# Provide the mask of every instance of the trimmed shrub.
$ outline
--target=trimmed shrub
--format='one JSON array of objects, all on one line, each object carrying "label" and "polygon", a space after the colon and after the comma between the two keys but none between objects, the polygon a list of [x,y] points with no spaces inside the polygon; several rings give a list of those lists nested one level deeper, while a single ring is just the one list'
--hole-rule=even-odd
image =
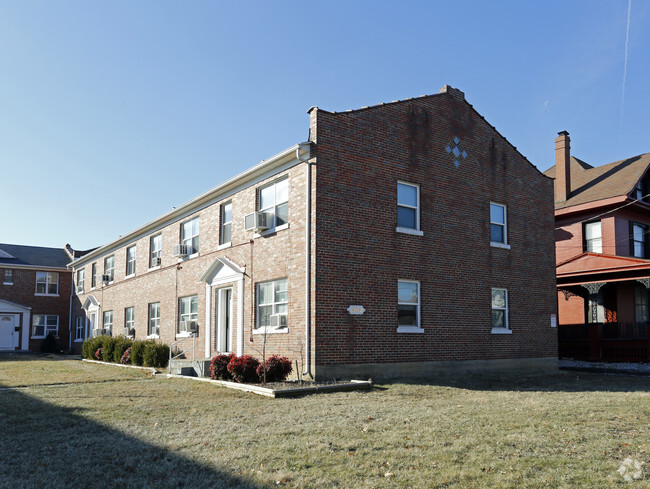
[{"label": "trimmed shrub", "polygon": [[130,364],[131,364],[131,347],[129,346],[124,352],[120,360],[120,363],[125,365]]},{"label": "trimmed shrub", "polygon": [[102,345],[103,349],[103,362],[114,362],[113,356],[114,350],[117,343],[117,338],[110,336],[106,336]]},{"label": "trimmed shrub", "polygon": [[104,342],[105,336],[98,336],[86,339],[82,344],[82,357],[88,359],[94,360],[96,359],[94,355],[98,348],[102,347]]},{"label": "trimmed shrub", "polygon": [[255,358],[248,355],[244,355],[239,357],[233,357],[227,366],[227,370],[235,381],[241,383],[245,383],[258,382],[257,368],[261,363]]},{"label": "trimmed shrub", "polygon": [[56,340],[53,334],[54,333],[49,333],[43,341],[41,345],[41,352],[44,353],[55,353],[57,349]]},{"label": "trimmed shrub", "polygon": [[221,354],[216,356],[212,358],[209,369],[210,371],[210,378],[217,380],[232,380],[231,376],[227,369],[229,363],[235,356],[234,352],[227,354]]},{"label": "trimmed shrub", "polygon": [[144,351],[147,345],[155,343],[154,340],[137,340],[132,343],[131,349],[131,364],[138,366],[144,366]]},{"label": "trimmed shrub", "polygon": [[119,336],[121,337],[117,337],[113,354],[113,362],[117,363],[121,363],[121,358],[122,360],[123,355],[127,348],[131,347],[133,341],[130,339],[123,336]]},{"label": "trimmed shrub", "polygon": [[143,354],[144,365],[149,367],[162,368],[166,367],[168,363],[170,349],[168,345],[160,343],[152,342],[145,346]]},{"label": "trimmed shrub", "polygon": [[264,371],[266,371],[266,382],[280,382],[285,381],[293,369],[291,362],[287,357],[277,355],[273,355],[268,358],[264,364],[257,367],[256,372],[260,380],[263,381],[264,377]]}]

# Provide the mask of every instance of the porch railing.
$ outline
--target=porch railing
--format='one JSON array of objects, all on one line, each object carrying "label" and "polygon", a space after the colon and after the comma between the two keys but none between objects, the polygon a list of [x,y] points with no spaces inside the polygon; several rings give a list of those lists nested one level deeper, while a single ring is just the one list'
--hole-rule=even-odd
[{"label": "porch railing", "polygon": [[597,323],[558,325],[558,352],[560,358],[572,358],[578,360],[614,362],[645,362],[650,361],[650,346],[649,323]]},{"label": "porch railing", "polygon": [[[192,361],[195,361],[196,337],[196,333],[191,333],[190,336],[185,337],[178,340],[170,345],[169,352],[168,373],[171,373],[171,361],[182,356],[186,353],[192,352]],[[181,350],[177,355],[172,356],[173,352],[173,347],[189,339],[192,339],[192,347],[185,350]]]}]

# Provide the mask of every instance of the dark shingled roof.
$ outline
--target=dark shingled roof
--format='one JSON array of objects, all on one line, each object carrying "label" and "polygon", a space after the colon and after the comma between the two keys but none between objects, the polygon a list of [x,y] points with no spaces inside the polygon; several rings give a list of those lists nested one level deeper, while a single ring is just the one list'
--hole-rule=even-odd
[{"label": "dark shingled roof", "polygon": [[26,266],[53,267],[65,268],[67,264],[71,261],[69,256],[63,248],[52,248],[29,246],[17,245],[0,243],[0,265]]},{"label": "dark shingled roof", "polygon": [[[555,202],[555,208],[560,209],[572,206],[630,194],[639,180],[643,177],[650,164],[650,153],[639,155],[597,167],[592,166],[574,157],[570,157],[570,168],[571,192],[568,199],[564,202]],[[555,178],[556,165],[543,172],[548,177]]]}]

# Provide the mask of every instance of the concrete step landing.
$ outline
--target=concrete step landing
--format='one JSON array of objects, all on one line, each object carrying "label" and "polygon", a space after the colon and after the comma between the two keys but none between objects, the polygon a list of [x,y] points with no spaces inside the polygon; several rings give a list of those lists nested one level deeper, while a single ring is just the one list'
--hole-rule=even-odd
[{"label": "concrete step landing", "polygon": [[170,372],[171,374],[195,377],[209,377],[210,373],[209,371],[210,359],[198,359],[194,360],[182,359],[173,359],[170,364]]}]

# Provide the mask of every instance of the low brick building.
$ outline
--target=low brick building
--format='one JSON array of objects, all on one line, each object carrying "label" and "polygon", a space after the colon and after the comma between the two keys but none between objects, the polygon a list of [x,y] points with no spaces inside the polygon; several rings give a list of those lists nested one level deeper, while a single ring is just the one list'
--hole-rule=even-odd
[{"label": "low brick building", "polygon": [[155,338],[184,349],[196,340],[195,353],[202,358],[226,351],[259,356],[265,342],[267,353],[281,353],[303,364],[300,368],[319,377],[358,375],[426,375],[439,367],[460,366],[553,365],[556,357],[553,216],[553,181],[540,173],[466,101],[463,92],[446,86],[440,93],[341,113],[310,108],[310,140],[295,145],[153,221],[72,262],[76,286],[72,325],[77,343],[93,333],[127,334],[139,338]]},{"label": "low brick building", "polygon": [[50,332],[54,335],[58,349],[67,351],[70,347],[69,324],[69,313],[71,305],[71,294],[72,274],[66,267],[72,257],[64,248],[52,248],[6,244],[0,243],[0,350],[9,351],[40,351],[42,342]]}]

